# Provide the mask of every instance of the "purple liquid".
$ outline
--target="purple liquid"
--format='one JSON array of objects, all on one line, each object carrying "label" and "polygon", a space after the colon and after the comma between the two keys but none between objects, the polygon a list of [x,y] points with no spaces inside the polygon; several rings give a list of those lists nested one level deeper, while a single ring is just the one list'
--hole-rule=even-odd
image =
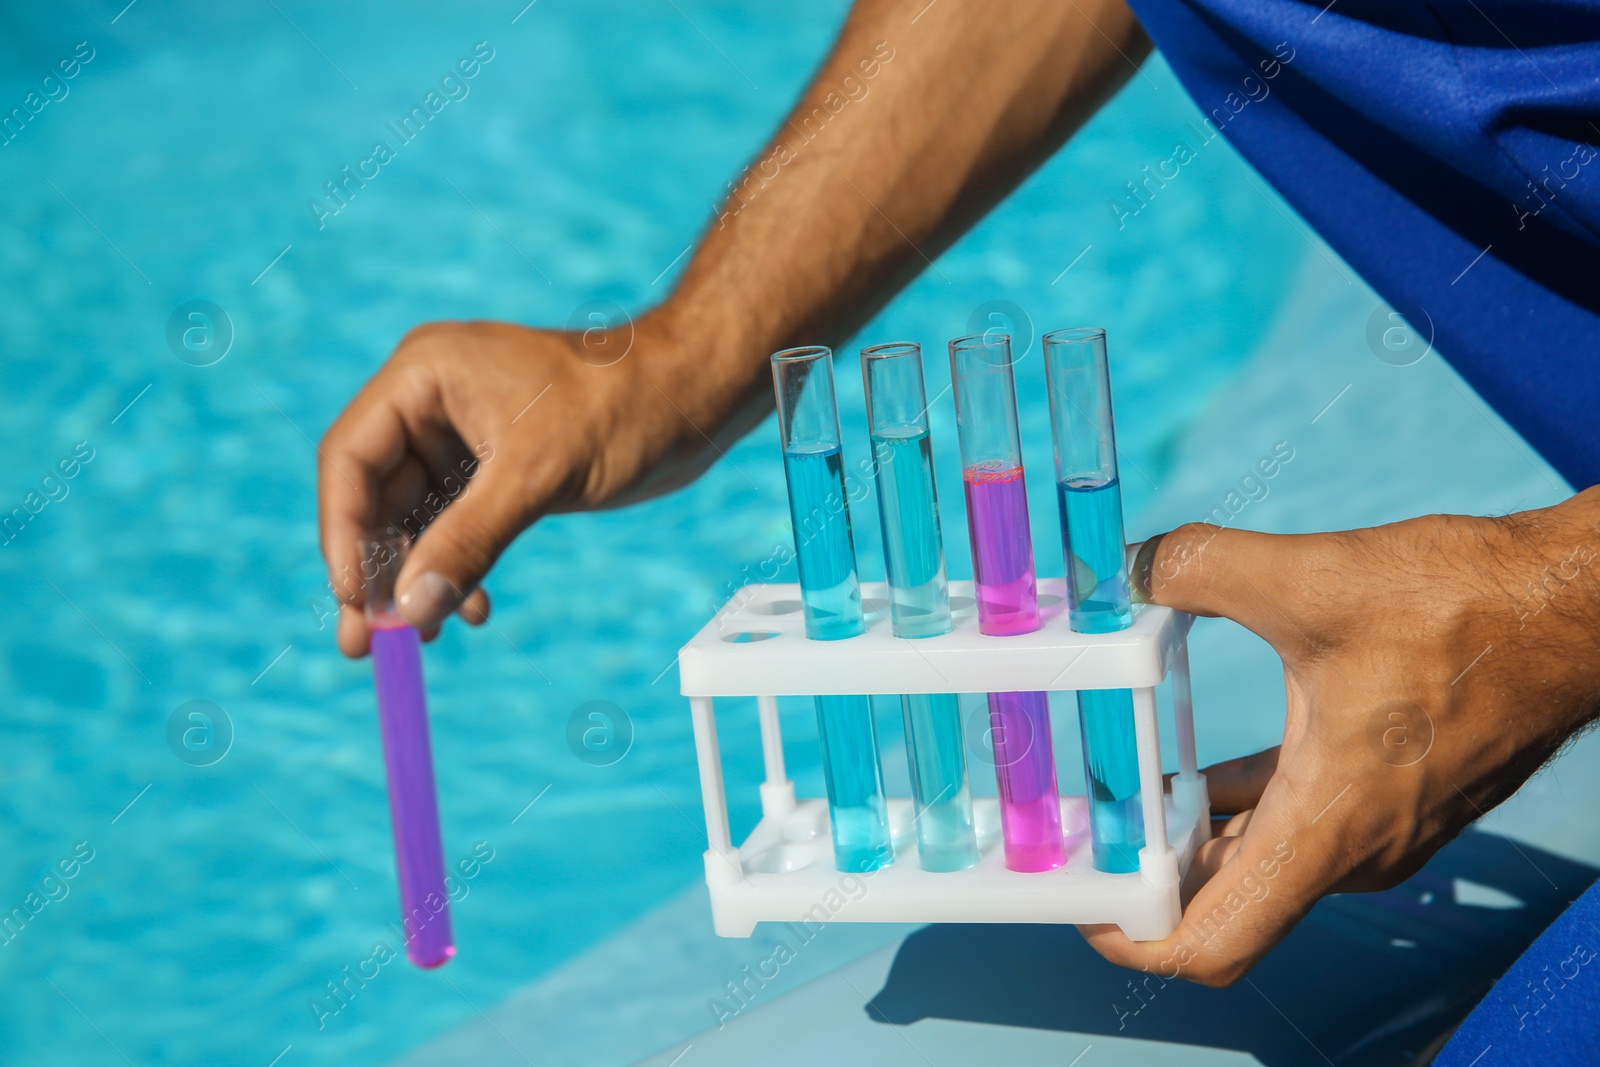
[{"label": "purple liquid", "polygon": [[1047,698],[1043,692],[988,693],[1002,830],[1005,866],[1012,871],[1035,872],[1057,869],[1066,862],[1057,779],[1054,761]]},{"label": "purple liquid", "polygon": [[[988,694],[1006,867],[1015,871],[1036,872],[1056,869],[1066,862],[1047,700],[1042,692],[1009,692]],[[1039,630],[1040,620],[1023,471],[1021,466],[1003,469],[968,467],[963,475],[973,556],[980,632],[988,635],[1014,636]]]},{"label": "purple liquid", "polygon": [[419,634],[412,626],[385,626],[375,622],[370,638],[386,770],[407,956],[417,967],[439,967],[454,955],[425,700]]},{"label": "purple liquid", "polygon": [[970,467],[963,474],[973,561],[980,632],[988,635],[1011,636],[1038,631],[1040,622],[1027,504],[1021,466],[1001,470]]}]

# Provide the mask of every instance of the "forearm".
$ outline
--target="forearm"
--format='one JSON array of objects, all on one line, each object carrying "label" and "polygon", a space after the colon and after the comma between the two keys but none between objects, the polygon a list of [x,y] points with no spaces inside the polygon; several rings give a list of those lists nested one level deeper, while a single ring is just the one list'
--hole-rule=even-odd
[{"label": "forearm", "polygon": [[1024,0],[993,5],[967,0],[861,0],[851,14],[828,60],[778,133],[735,182],[722,212],[713,221],[673,297],[654,316],[666,331],[696,350],[693,363],[665,371],[663,389],[691,399],[704,421],[741,434],[771,406],[764,357],[792,343],[840,343],[1063,142],[1132,73],[1149,46],[1122,0]]},{"label": "forearm", "polygon": [[1600,712],[1600,487],[1594,487],[1552,507],[1509,516],[1503,521],[1513,549],[1505,554],[1521,563],[1500,573],[1500,581],[1513,601],[1515,618],[1505,623],[1506,656],[1495,657],[1494,675],[1506,688],[1507,707],[1516,709],[1524,724],[1549,731],[1560,740],[1593,721]]}]

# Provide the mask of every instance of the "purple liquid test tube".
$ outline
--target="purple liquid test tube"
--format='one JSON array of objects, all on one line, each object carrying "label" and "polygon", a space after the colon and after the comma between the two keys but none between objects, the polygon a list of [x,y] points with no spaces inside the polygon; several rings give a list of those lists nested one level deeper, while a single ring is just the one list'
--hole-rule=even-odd
[{"label": "purple liquid test tube", "polygon": [[[1039,630],[1040,622],[1009,339],[1005,334],[991,332],[955,340],[949,343],[980,632],[996,636],[1013,636]],[[1043,692],[988,693],[1006,868],[1036,873],[1062,867],[1066,858],[1047,697]]]},{"label": "purple liquid test tube", "polygon": [[430,742],[419,633],[402,619],[394,607],[394,587],[408,546],[404,538],[384,537],[362,542],[363,572],[376,571],[367,583],[366,602],[381,734],[385,761],[406,953],[412,963],[425,969],[441,966],[454,955]]}]

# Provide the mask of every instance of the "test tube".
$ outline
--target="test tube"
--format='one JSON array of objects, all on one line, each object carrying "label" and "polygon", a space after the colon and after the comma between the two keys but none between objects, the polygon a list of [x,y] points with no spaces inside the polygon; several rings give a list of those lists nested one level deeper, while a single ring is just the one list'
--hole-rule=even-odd
[{"label": "test tube", "polygon": [[[1040,624],[1009,337],[996,331],[949,342],[980,632],[999,637],[1034,632]],[[1018,871],[1046,871],[1062,866],[1066,861],[1046,693],[1038,692],[988,693],[1006,867]]]},{"label": "test tube", "polygon": [[[897,637],[916,639],[946,634],[953,629],[945,572],[943,545],[931,452],[921,348],[915,343],[892,343],[862,349],[861,357],[889,588],[892,629]],[[946,872],[973,867],[978,861],[958,698],[953,694],[905,694],[901,696],[920,862],[924,870]]]},{"label": "test tube", "polygon": [[[1069,617],[1073,631],[1108,634],[1133,624],[1127,566],[1105,330],[1096,328],[1074,328],[1045,334],[1043,344],[1053,433],[1058,495],[1066,565]],[[1121,873],[1136,871],[1144,836],[1132,694],[1128,689],[1084,690],[1077,692],[1094,865],[1098,870]]]},{"label": "test tube", "polygon": [[[814,640],[842,640],[865,632],[843,466],[830,348],[811,346],[780,351],[771,356],[787,487],[796,548],[807,637]],[[893,860],[876,734],[869,698],[863,695],[814,696],[837,869],[848,872],[870,872],[889,866]]]},{"label": "test tube", "polygon": [[402,619],[395,608],[394,589],[409,543],[402,537],[378,536],[361,541],[363,577],[367,577],[365,610],[368,623],[397,869],[406,952],[413,965],[432,969],[446,963],[454,953],[430,743],[419,633]]}]

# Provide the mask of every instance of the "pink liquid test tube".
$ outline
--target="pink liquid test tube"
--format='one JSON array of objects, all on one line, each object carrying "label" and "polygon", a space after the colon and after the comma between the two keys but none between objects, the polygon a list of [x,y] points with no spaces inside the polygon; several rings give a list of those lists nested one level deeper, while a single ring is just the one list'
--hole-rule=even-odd
[{"label": "pink liquid test tube", "polygon": [[455,953],[451,927],[429,733],[419,632],[402,620],[394,605],[394,587],[408,546],[404,538],[384,537],[362,541],[363,574],[377,572],[367,582],[366,606],[397,869],[406,954],[420,968],[435,968],[447,962]]},{"label": "pink liquid test tube", "polygon": [[[1026,497],[1009,336],[991,332],[949,342],[980,632],[995,636],[1013,636],[1039,630],[1040,620]],[[1047,697],[1043,692],[1001,692],[988,694],[1006,868],[1016,871],[1037,872],[1059,868],[1066,860]]]}]

